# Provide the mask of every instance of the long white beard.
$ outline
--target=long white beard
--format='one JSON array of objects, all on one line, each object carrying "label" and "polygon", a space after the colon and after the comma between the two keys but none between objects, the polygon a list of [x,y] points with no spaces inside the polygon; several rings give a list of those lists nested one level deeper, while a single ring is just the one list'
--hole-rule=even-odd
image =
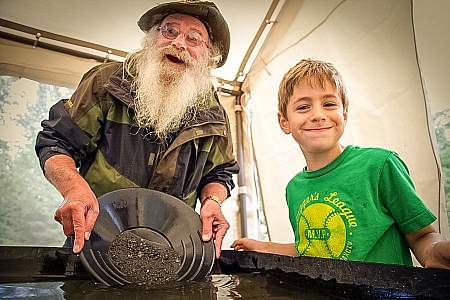
[{"label": "long white beard", "polygon": [[[133,84],[136,94],[134,102],[135,117],[139,128],[151,127],[158,138],[163,139],[170,133],[176,131],[193,117],[198,109],[204,107],[212,92],[210,77],[210,69],[208,65],[208,55],[193,60],[187,51],[179,51],[171,46],[160,50],[156,48],[150,35],[144,44],[144,48],[135,59],[136,76]],[[163,58],[167,53],[182,59],[185,63],[185,68],[173,66]]]}]

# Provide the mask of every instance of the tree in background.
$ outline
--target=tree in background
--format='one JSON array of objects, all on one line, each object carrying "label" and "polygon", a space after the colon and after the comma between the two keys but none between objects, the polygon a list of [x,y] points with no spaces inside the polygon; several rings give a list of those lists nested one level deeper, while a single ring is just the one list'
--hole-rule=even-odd
[{"label": "tree in background", "polygon": [[[442,176],[444,185],[444,189],[446,197],[446,207],[450,208],[450,113],[450,109],[448,109],[435,114],[433,119],[434,121],[435,130],[438,147],[438,154],[440,159],[442,170]],[[449,208],[447,211],[447,215],[449,222],[449,228],[450,226],[450,210]]]},{"label": "tree in background", "polygon": [[[13,77],[0,76],[0,131],[11,130],[11,128],[7,128],[6,123],[10,123],[21,129],[18,133],[23,136],[20,143],[10,141],[0,138],[0,157],[2,162],[0,166],[0,186],[2,191],[0,198],[0,244],[7,245],[30,245],[61,246],[65,238],[59,224],[52,219],[54,212],[62,201],[62,197],[46,180],[41,171],[34,149],[37,132],[41,129],[40,123],[47,115],[50,106],[63,97],[67,97],[73,92],[69,89],[43,84],[35,84],[34,92],[36,101],[28,101],[22,98],[28,93],[11,93],[12,88],[21,81],[26,80]],[[24,109],[19,109],[11,114],[5,110],[13,111],[15,106],[20,107],[20,103],[27,103]]]}]

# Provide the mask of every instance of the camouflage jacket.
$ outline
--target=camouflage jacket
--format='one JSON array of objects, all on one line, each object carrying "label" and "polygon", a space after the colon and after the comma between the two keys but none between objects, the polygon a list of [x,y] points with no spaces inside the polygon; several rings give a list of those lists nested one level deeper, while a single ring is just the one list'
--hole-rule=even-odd
[{"label": "camouflage jacket", "polygon": [[87,181],[97,197],[113,190],[131,187],[145,187],[174,195],[195,209],[196,200],[204,186],[211,182],[218,182],[223,184],[229,192],[234,186],[232,175],[238,172],[238,165],[233,156],[231,135],[226,114],[215,93],[211,98],[207,108],[198,112],[192,122],[179,130],[169,143],[160,143],[145,130],[139,129],[134,125],[132,103],[133,96],[129,81],[122,79],[122,63],[107,63],[95,67],[84,75],[71,99],[61,100],[51,107],[48,120],[42,122],[43,130],[38,133],[35,149],[43,169],[46,160],[56,154],[69,155],[74,159],[81,174]]}]

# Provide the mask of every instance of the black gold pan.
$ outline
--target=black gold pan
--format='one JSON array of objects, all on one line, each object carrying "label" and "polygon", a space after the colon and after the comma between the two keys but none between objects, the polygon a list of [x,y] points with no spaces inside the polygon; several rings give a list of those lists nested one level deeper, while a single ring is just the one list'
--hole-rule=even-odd
[{"label": "black gold pan", "polygon": [[150,243],[175,251],[180,259],[180,265],[176,273],[179,281],[188,281],[201,279],[210,273],[214,263],[214,241],[203,242],[201,236],[201,222],[199,216],[192,208],[173,196],[157,191],[140,188],[130,188],[110,192],[98,198],[100,211],[90,238],[85,244],[80,256],[83,266],[96,280],[109,286],[125,285],[130,283],[108,254],[108,250],[117,237],[124,232],[129,232]]}]

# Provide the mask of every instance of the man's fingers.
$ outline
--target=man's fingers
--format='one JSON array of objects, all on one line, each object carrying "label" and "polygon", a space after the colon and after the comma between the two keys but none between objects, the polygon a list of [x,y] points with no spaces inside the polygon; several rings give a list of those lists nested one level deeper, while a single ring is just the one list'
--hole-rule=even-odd
[{"label": "man's fingers", "polygon": [[202,208],[200,213],[202,221],[202,238],[204,242],[209,241],[212,237],[215,241],[215,250],[216,258],[220,257],[221,248],[224,237],[229,227],[229,225],[222,213],[219,206],[212,201],[208,201]]},{"label": "man's fingers", "polygon": [[218,259],[220,257],[221,249],[223,238],[224,237],[216,234],[215,243],[215,248],[216,258]]},{"label": "man's fingers", "polygon": [[61,224],[62,224],[62,220],[57,210],[54,215],[54,220]]},{"label": "man's fingers", "polygon": [[202,221],[202,238],[204,242],[211,240],[212,236],[212,225],[213,219],[209,218],[204,218]]},{"label": "man's fingers", "polygon": [[221,248],[224,237],[229,227],[230,226],[225,226],[229,224],[223,224],[220,226],[219,224],[219,230],[216,232],[215,237],[216,259],[220,257]]},{"label": "man's fingers", "polygon": [[63,231],[66,236],[73,235],[74,233],[73,227],[72,216],[67,214],[65,214],[62,212],[61,211],[58,215],[60,222],[61,223],[63,227]]},{"label": "man's fingers", "polygon": [[98,209],[96,210],[92,208],[90,209],[89,209],[86,215],[86,218],[84,228],[85,232],[84,236],[85,240],[88,240],[90,236],[90,234],[93,229],[96,219],[98,215]]},{"label": "man's fingers", "polygon": [[84,246],[85,228],[85,220],[84,213],[82,209],[78,209],[73,211],[72,216],[73,227],[74,229],[75,235],[73,251],[75,253],[79,253],[83,247]]}]

